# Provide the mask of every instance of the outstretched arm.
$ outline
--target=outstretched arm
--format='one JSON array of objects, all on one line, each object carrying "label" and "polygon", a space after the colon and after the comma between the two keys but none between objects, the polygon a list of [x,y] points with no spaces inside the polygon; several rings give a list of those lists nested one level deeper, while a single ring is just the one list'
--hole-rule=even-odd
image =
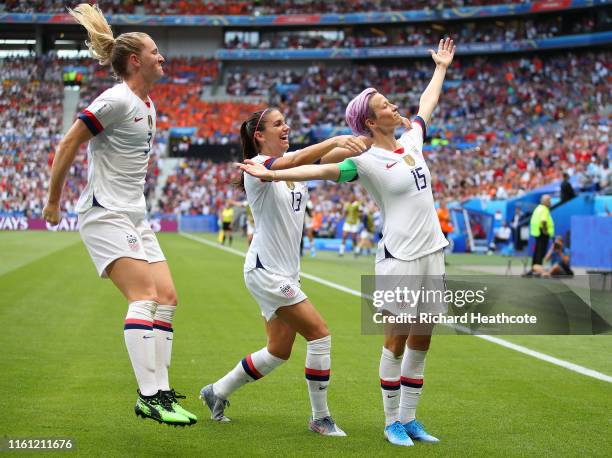
[{"label": "outstretched arm", "polygon": [[366,137],[360,137],[349,135],[340,135],[326,140],[317,144],[309,146],[301,150],[299,153],[280,157],[275,159],[270,167],[271,170],[280,170],[308,164],[313,164],[319,160],[323,163],[340,162],[347,157],[360,154],[371,146],[371,141]]},{"label": "outstretched arm", "polygon": [[61,217],[60,204],[61,193],[65,182],[66,176],[74,160],[79,147],[83,143],[91,139],[93,135],[83,121],[77,119],[60,142],[53,162],[47,202],[43,210],[43,218],[51,224],[55,225],[59,223]]},{"label": "outstretched arm", "polygon": [[[337,147],[332,150],[328,153],[321,157],[320,162],[322,164],[328,164],[339,163],[343,161],[348,158],[356,156],[364,152],[366,150],[359,148],[358,151],[345,148],[341,147]],[[359,139],[365,146],[368,150],[373,144],[373,138],[364,136],[360,136],[355,138]]]},{"label": "outstretched arm", "polygon": [[450,38],[440,40],[438,51],[429,50],[436,65],[432,79],[423,93],[420,99],[418,116],[422,118],[428,125],[433,111],[437,105],[448,66],[449,66],[453,59],[456,47]]},{"label": "outstretched arm", "polygon": [[265,181],[283,181],[281,180],[294,181],[325,180],[333,180],[337,181],[340,175],[340,170],[338,164],[314,165],[304,165],[290,169],[280,170],[269,170],[264,166],[251,160],[245,160],[245,163],[235,163],[242,171]]}]

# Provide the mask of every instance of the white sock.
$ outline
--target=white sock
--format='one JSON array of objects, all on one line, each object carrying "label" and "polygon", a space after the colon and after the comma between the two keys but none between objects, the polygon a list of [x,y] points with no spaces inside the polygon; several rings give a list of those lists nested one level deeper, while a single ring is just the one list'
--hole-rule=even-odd
[{"label": "white sock", "polygon": [[158,305],[154,318],[153,324],[155,339],[156,365],[155,372],[157,384],[159,389],[165,391],[170,391],[168,371],[171,361],[171,356],[173,340],[173,332],[172,323],[176,308],[176,305]]},{"label": "white sock", "polygon": [[414,419],[416,415],[416,410],[422,390],[425,359],[427,351],[420,351],[407,348],[402,361],[401,368],[401,387],[400,410],[400,422],[404,424]]},{"label": "white sock", "polygon": [[345,246],[343,242],[340,247],[339,254],[342,255],[343,255],[345,251]]},{"label": "white sock", "polygon": [[399,420],[400,393],[400,377],[402,360],[402,356],[396,357],[393,352],[383,346],[380,361],[379,372],[385,419],[385,425],[387,426],[392,424]]},{"label": "white sock", "polygon": [[286,361],[269,353],[266,347],[260,350],[247,356],[240,361],[234,368],[218,381],[214,383],[213,388],[215,394],[223,399],[227,399],[232,393],[245,384],[254,381],[258,380]]},{"label": "white sock", "polygon": [[153,324],[154,316],[157,305],[154,301],[146,300],[130,302],[124,325],[124,337],[129,356],[132,364],[141,395],[150,396],[156,394],[158,389],[155,373],[155,338],[153,328]]},{"label": "white sock", "polygon": [[319,339],[307,342],[307,350],[305,370],[305,374],[311,403],[313,419],[323,418],[330,415],[327,403],[327,390],[329,383],[331,359],[331,335]]}]

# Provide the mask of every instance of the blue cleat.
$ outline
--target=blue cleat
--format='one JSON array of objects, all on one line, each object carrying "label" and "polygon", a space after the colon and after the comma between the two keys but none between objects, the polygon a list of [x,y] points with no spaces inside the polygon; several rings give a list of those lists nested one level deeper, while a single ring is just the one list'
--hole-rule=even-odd
[{"label": "blue cleat", "polygon": [[394,445],[407,446],[411,446],[415,445],[400,422],[397,421],[392,424],[385,427],[384,433],[385,437],[390,443]]},{"label": "blue cleat", "polygon": [[414,440],[418,441],[427,442],[431,443],[440,442],[440,440],[426,432],[423,425],[415,419],[402,425],[409,437]]}]

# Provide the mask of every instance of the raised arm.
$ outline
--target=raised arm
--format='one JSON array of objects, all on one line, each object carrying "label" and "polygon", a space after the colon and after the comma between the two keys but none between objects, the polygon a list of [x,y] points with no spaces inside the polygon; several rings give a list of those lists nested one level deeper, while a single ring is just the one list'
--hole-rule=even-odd
[{"label": "raised arm", "polygon": [[67,133],[60,142],[56,151],[55,157],[53,162],[47,202],[43,210],[43,218],[52,225],[58,224],[61,218],[60,205],[61,193],[65,182],[66,176],[75,158],[77,152],[80,145],[90,140],[94,136],[82,120],[76,120]]},{"label": "raised arm", "polygon": [[[270,167],[271,170],[279,170],[286,169],[308,164],[313,164],[319,160],[323,163],[340,162],[347,157],[353,156],[362,153],[371,146],[371,141],[366,137],[358,137],[350,135],[343,135],[334,137],[314,145],[309,146],[303,149],[298,153],[280,157],[275,159]],[[327,157],[331,154],[333,156]]]},{"label": "raised arm", "polygon": [[429,51],[436,65],[435,71],[431,80],[427,87],[421,96],[419,106],[418,116],[422,118],[426,124],[429,124],[433,111],[437,105],[448,66],[449,66],[453,59],[456,47],[450,38],[440,40],[439,46],[437,52],[431,49]]}]

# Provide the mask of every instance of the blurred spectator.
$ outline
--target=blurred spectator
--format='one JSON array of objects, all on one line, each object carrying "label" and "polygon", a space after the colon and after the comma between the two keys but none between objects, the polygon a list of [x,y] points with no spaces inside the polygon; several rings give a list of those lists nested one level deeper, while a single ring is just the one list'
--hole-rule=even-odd
[{"label": "blurred spectator", "polygon": [[572,199],[576,196],[575,192],[569,180],[569,176],[566,171],[563,174],[563,180],[560,186],[560,195],[561,204]]}]

